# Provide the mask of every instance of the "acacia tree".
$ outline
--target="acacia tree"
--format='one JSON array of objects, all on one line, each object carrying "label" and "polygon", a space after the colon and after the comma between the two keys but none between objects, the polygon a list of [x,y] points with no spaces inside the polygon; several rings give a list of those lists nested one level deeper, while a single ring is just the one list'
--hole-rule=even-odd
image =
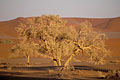
[{"label": "acacia tree", "polygon": [[42,15],[41,17],[37,17],[29,19],[26,23],[22,23],[20,26],[22,27],[18,27],[17,31],[19,32],[19,35],[22,40],[23,38],[23,41],[31,41],[38,44],[40,46],[36,46],[40,49],[38,51],[43,54],[48,55],[53,57],[53,61],[56,67],[57,66],[61,66],[61,62],[63,58],[63,56],[69,56],[68,58],[63,65],[64,65],[65,69],[67,67],[72,58],[73,57],[80,54],[84,54],[88,56],[89,57],[91,61],[93,61],[98,64],[100,64],[104,62],[104,58],[107,54],[110,51],[106,50],[104,42],[105,36],[105,34],[97,33],[99,32],[94,31],[90,23],[88,22],[81,23],[77,28],[77,31],[74,26],[66,26],[66,25],[65,21],[62,20],[58,17],[60,16],[48,15],[50,16]]},{"label": "acacia tree", "polygon": [[17,54],[21,57],[26,57],[27,59],[27,61],[26,61],[29,66],[30,62],[30,56],[36,56],[38,52],[37,51],[38,48],[37,48],[35,43],[31,42],[22,41],[20,42],[16,45],[11,48],[11,52],[15,54]]}]

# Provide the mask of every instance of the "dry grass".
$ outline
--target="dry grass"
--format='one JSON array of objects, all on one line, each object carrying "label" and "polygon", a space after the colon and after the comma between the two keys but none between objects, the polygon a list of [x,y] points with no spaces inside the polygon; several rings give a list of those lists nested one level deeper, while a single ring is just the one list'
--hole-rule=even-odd
[{"label": "dry grass", "polygon": [[112,60],[108,62],[111,63],[115,63],[119,64],[120,62],[120,60]]},{"label": "dry grass", "polygon": [[109,72],[106,76],[105,74],[105,79],[109,79],[120,80],[120,70],[113,70],[109,71]]}]

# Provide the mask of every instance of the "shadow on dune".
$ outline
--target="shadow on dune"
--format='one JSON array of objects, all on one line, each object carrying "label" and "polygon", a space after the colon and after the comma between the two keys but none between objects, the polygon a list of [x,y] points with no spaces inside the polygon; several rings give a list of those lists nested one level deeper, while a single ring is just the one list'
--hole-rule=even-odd
[{"label": "shadow on dune", "polygon": [[[45,71],[53,69],[51,70],[56,70],[56,69],[61,67],[52,66],[45,66],[41,67],[37,66],[38,67],[27,66],[29,67],[12,67],[12,70],[38,70],[36,71],[40,70],[38,71]],[[83,65],[78,66],[80,65],[76,65],[74,66],[75,70],[89,70],[98,71],[107,72],[111,69],[104,69],[96,68],[92,66],[83,66],[85,65],[81,66]],[[0,69],[7,69],[7,67],[1,67]],[[62,67],[64,66],[60,66]]]},{"label": "shadow on dune", "polygon": [[[50,69],[54,70],[58,68],[61,68],[59,67],[53,66],[49,66],[37,67],[33,67],[29,66],[27,67],[12,67],[12,70],[38,70],[43,71],[52,70]],[[74,66],[75,70],[90,70],[97,71],[108,72],[110,70],[108,69],[104,69],[96,68],[92,66],[80,66],[82,65],[78,66],[80,65],[76,65]],[[7,69],[7,67],[1,67],[0,69]],[[62,65],[61,67],[63,67]]]},{"label": "shadow on dune", "polygon": [[[0,80],[72,80],[70,79],[62,79],[50,78],[42,78],[30,77],[22,77],[10,76],[0,76]],[[89,80],[87,79],[80,79],[74,78],[76,79],[71,79],[74,80]]]},{"label": "shadow on dune", "polygon": [[[7,71],[0,71],[0,80],[59,80],[55,78],[46,78],[48,77],[44,78],[40,77],[39,76],[35,77],[28,76],[33,74],[35,75],[46,74],[48,73],[44,72],[33,72],[36,71],[47,71],[53,69],[51,70],[55,70],[59,67],[52,66],[38,67],[33,67],[29,66],[31,67],[12,67],[13,72],[9,71],[11,72]],[[107,72],[110,70],[96,68],[91,66],[86,66],[76,65],[74,66],[75,70],[89,70],[98,71]],[[29,70],[33,71],[32,74],[30,73],[24,73],[24,70],[30,71]],[[97,78],[92,78],[90,79],[95,79],[99,80],[100,79],[105,80],[102,78],[95,77]],[[72,79],[75,80],[88,80],[86,79]],[[1,67],[0,69],[7,69],[7,67]],[[19,77],[22,75],[28,75],[25,77]],[[19,70],[22,71],[23,69],[23,72],[17,72]],[[61,80],[66,80],[64,79],[58,79]],[[15,72],[13,71],[17,71]],[[16,75],[18,76],[15,76]]]},{"label": "shadow on dune", "polygon": [[54,78],[42,78],[30,77],[22,77],[10,76],[0,76],[0,80],[58,80]]},{"label": "shadow on dune", "polygon": [[75,70],[90,70],[97,71],[108,72],[110,70],[108,69],[103,69],[97,68],[90,66],[80,66],[78,65],[73,67],[75,67]]},{"label": "shadow on dune", "polygon": [[[53,70],[57,68],[58,67],[53,66],[49,66],[37,67],[27,66],[29,67],[12,67],[12,70],[33,70],[46,71],[50,69],[54,69]],[[7,69],[7,67],[1,67],[0,69]]]},{"label": "shadow on dune", "polygon": [[120,80],[120,78],[118,77],[114,77],[107,79],[106,79],[102,77],[88,77],[86,78],[91,78],[93,80],[97,80],[95,79],[100,80]]}]

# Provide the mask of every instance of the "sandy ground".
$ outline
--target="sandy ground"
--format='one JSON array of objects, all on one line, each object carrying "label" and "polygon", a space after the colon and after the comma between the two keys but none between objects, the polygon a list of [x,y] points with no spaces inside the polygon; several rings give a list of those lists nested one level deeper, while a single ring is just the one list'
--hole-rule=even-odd
[{"label": "sandy ground", "polygon": [[[67,80],[65,79],[72,80],[105,80],[107,79],[103,79],[108,73],[111,70],[120,70],[120,57],[115,57],[107,59],[106,64],[104,65],[95,65],[91,63],[89,63],[85,61],[75,62],[77,61],[73,62],[72,62],[69,64],[74,65],[74,70],[64,71],[60,72],[58,69],[61,67],[57,67],[53,66],[52,60],[47,58],[31,58],[30,62],[31,62],[29,66],[24,64],[26,59],[25,58],[11,59],[0,59],[1,64],[0,67],[0,79],[3,80],[28,80],[26,79],[31,80],[54,80],[58,79],[65,80],[63,79]],[[118,62],[115,62],[116,58]],[[115,79],[110,79],[113,80]],[[7,64],[4,64],[5,63]]]}]

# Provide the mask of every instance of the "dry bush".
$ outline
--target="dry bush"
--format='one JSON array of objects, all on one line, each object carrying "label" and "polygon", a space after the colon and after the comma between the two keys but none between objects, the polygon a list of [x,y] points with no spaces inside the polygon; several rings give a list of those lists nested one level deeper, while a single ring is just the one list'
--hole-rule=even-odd
[{"label": "dry bush", "polygon": [[105,79],[110,79],[119,80],[120,78],[120,70],[113,70],[109,71],[109,72],[105,77]]}]

